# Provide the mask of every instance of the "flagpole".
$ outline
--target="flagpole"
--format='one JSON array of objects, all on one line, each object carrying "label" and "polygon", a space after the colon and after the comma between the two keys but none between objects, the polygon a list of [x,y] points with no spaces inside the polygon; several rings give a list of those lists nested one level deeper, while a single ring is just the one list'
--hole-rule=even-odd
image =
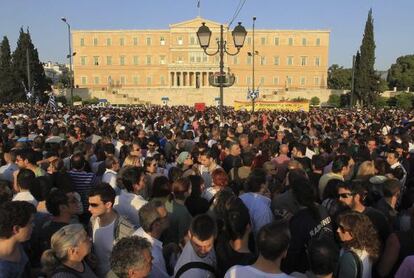
[{"label": "flagpole", "polygon": [[[30,64],[29,51],[27,47],[26,49],[26,53],[27,67],[27,72],[28,85],[27,87],[29,91],[31,88],[31,81],[30,68]],[[31,103],[31,99],[28,99],[29,103]]]}]

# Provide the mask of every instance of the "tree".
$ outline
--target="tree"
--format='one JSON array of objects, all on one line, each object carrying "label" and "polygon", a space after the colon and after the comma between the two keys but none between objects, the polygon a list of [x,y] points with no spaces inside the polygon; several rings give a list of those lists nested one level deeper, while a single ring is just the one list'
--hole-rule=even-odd
[{"label": "tree", "polygon": [[414,55],[409,55],[405,56],[402,56],[397,59],[395,64],[392,64],[388,72],[387,80],[389,84],[389,87],[394,88],[392,87],[397,87],[397,89],[402,91],[407,89],[409,87],[414,89]]},{"label": "tree", "polygon": [[375,59],[375,51],[374,30],[372,14],[372,9],[370,9],[367,20],[365,26],[364,34],[362,42],[360,49],[360,58],[358,62],[358,71],[355,71],[357,82],[355,90],[358,97],[362,105],[368,106],[373,103],[375,97],[379,94],[378,90],[378,78],[375,73],[374,69]]},{"label": "tree", "polygon": [[47,101],[48,97],[43,91],[49,91],[50,89],[51,80],[47,78],[44,72],[43,66],[39,59],[38,53],[37,49],[33,45],[29,31],[25,32],[21,27],[19,37],[17,43],[17,47],[13,54],[13,70],[15,78],[19,85],[19,90],[14,97],[16,101],[22,101],[26,99],[22,82],[24,82],[25,86],[28,87],[27,64],[27,52],[29,56],[29,61],[31,80],[31,85],[35,90],[34,96],[38,96],[43,102]]},{"label": "tree", "polygon": [[329,97],[328,102],[328,104],[330,104],[336,107],[340,107],[341,102],[340,97],[339,95],[335,95],[331,94]]},{"label": "tree", "polygon": [[334,64],[329,67],[328,72],[328,88],[333,89],[344,90],[351,89],[352,77],[352,69],[345,69],[336,64]]},{"label": "tree", "polygon": [[310,105],[315,106],[319,105],[320,104],[320,100],[319,98],[315,96],[316,97],[312,97],[310,100]]},{"label": "tree", "polygon": [[402,93],[397,95],[396,96],[396,106],[399,108],[406,109],[410,109],[412,108],[413,96],[411,93]]},{"label": "tree", "polygon": [[7,37],[5,36],[2,41],[0,45],[0,103],[8,103],[12,101],[18,87],[15,81],[12,70],[12,65],[11,52],[9,42]]}]

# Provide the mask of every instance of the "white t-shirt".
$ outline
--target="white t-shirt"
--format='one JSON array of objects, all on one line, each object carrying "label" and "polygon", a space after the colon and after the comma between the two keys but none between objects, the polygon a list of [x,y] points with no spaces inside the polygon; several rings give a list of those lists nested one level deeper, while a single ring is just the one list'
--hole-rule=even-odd
[{"label": "white t-shirt", "polygon": [[142,197],[133,193],[128,192],[122,189],[120,195],[116,196],[114,204],[114,209],[121,215],[127,218],[134,226],[138,227],[140,226],[138,213],[140,208],[148,202]]},{"label": "white t-shirt", "polygon": [[114,238],[114,224],[115,220],[110,224],[100,228],[99,222],[98,218],[92,226],[93,232],[93,245],[95,253],[98,259],[98,273],[97,273],[99,277],[105,277],[108,272],[109,272],[110,268],[110,263],[109,261],[113,246]]},{"label": "white t-shirt", "polygon": [[[192,246],[190,241],[188,241],[185,246],[176,264],[174,271],[174,276],[178,271],[181,267],[190,262],[202,262],[210,265],[216,268],[216,257],[215,253],[214,248],[208,253],[206,257],[200,258],[195,252]],[[206,278],[215,277],[214,274],[206,270],[194,268],[192,268],[183,273],[180,277],[185,278],[195,278],[193,277],[202,278]]]},{"label": "white t-shirt", "polygon": [[117,172],[114,171],[110,169],[106,169],[102,177],[102,182],[108,183],[113,189],[116,189],[117,187]]},{"label": "white t-shirt", "polygon": [[251,278],[255,277],[268,278],[288,278],[293,277],[284,273],[276,274],[266,273],[259,270],[249,265],[247,266],[234,265],[236,266],[231,267],[226,273],[224,277],[227,278]]},{"label": "white t-shirt", "polygon": [[37,207],[38,203],[37,201],[29,191],[21,191],[23,192],[19,192],[13,197],[12,201],[24,201],[28,202],[32,204],[36,207]]}]

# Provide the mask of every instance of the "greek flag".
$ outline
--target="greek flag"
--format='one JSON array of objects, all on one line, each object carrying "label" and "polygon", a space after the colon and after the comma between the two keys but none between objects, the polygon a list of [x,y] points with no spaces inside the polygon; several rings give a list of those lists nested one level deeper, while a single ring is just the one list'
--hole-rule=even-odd
[{"label": "greek flag", "polygon": [[198,0],[197,3],[197,8],[200,8],[200,0]]},{"label": "greek flag", "polygon": [[40,103],[40,101],[39,96],[36,96],[35,99],[35,105],[39,105]]},{"label": "greek flag", "polygon": [[53,112],[56,112],[57,110],[57,106],[54,95],[52,93],[49,98],[48,104]]},{"label": "greek flag", "polygon": [[26,92],[26,97],[29,102],[32,96],[32,93],[29,91]]}]

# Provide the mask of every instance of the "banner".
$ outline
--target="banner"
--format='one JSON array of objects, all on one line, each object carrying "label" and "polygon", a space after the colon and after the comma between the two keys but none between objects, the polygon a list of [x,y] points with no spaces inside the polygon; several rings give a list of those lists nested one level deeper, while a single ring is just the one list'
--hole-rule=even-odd
[{"label": "banner", "polygon": [[[309,110],[309,102],[304,102],[278,101],[255,101],[255,111],[262,110],[271,110],[294,111],[303,111],[308,112]],[[240,110],[251,111],[252,109],[252,102],[250,101],[234,101],[234,107],[236,111]]]}]

